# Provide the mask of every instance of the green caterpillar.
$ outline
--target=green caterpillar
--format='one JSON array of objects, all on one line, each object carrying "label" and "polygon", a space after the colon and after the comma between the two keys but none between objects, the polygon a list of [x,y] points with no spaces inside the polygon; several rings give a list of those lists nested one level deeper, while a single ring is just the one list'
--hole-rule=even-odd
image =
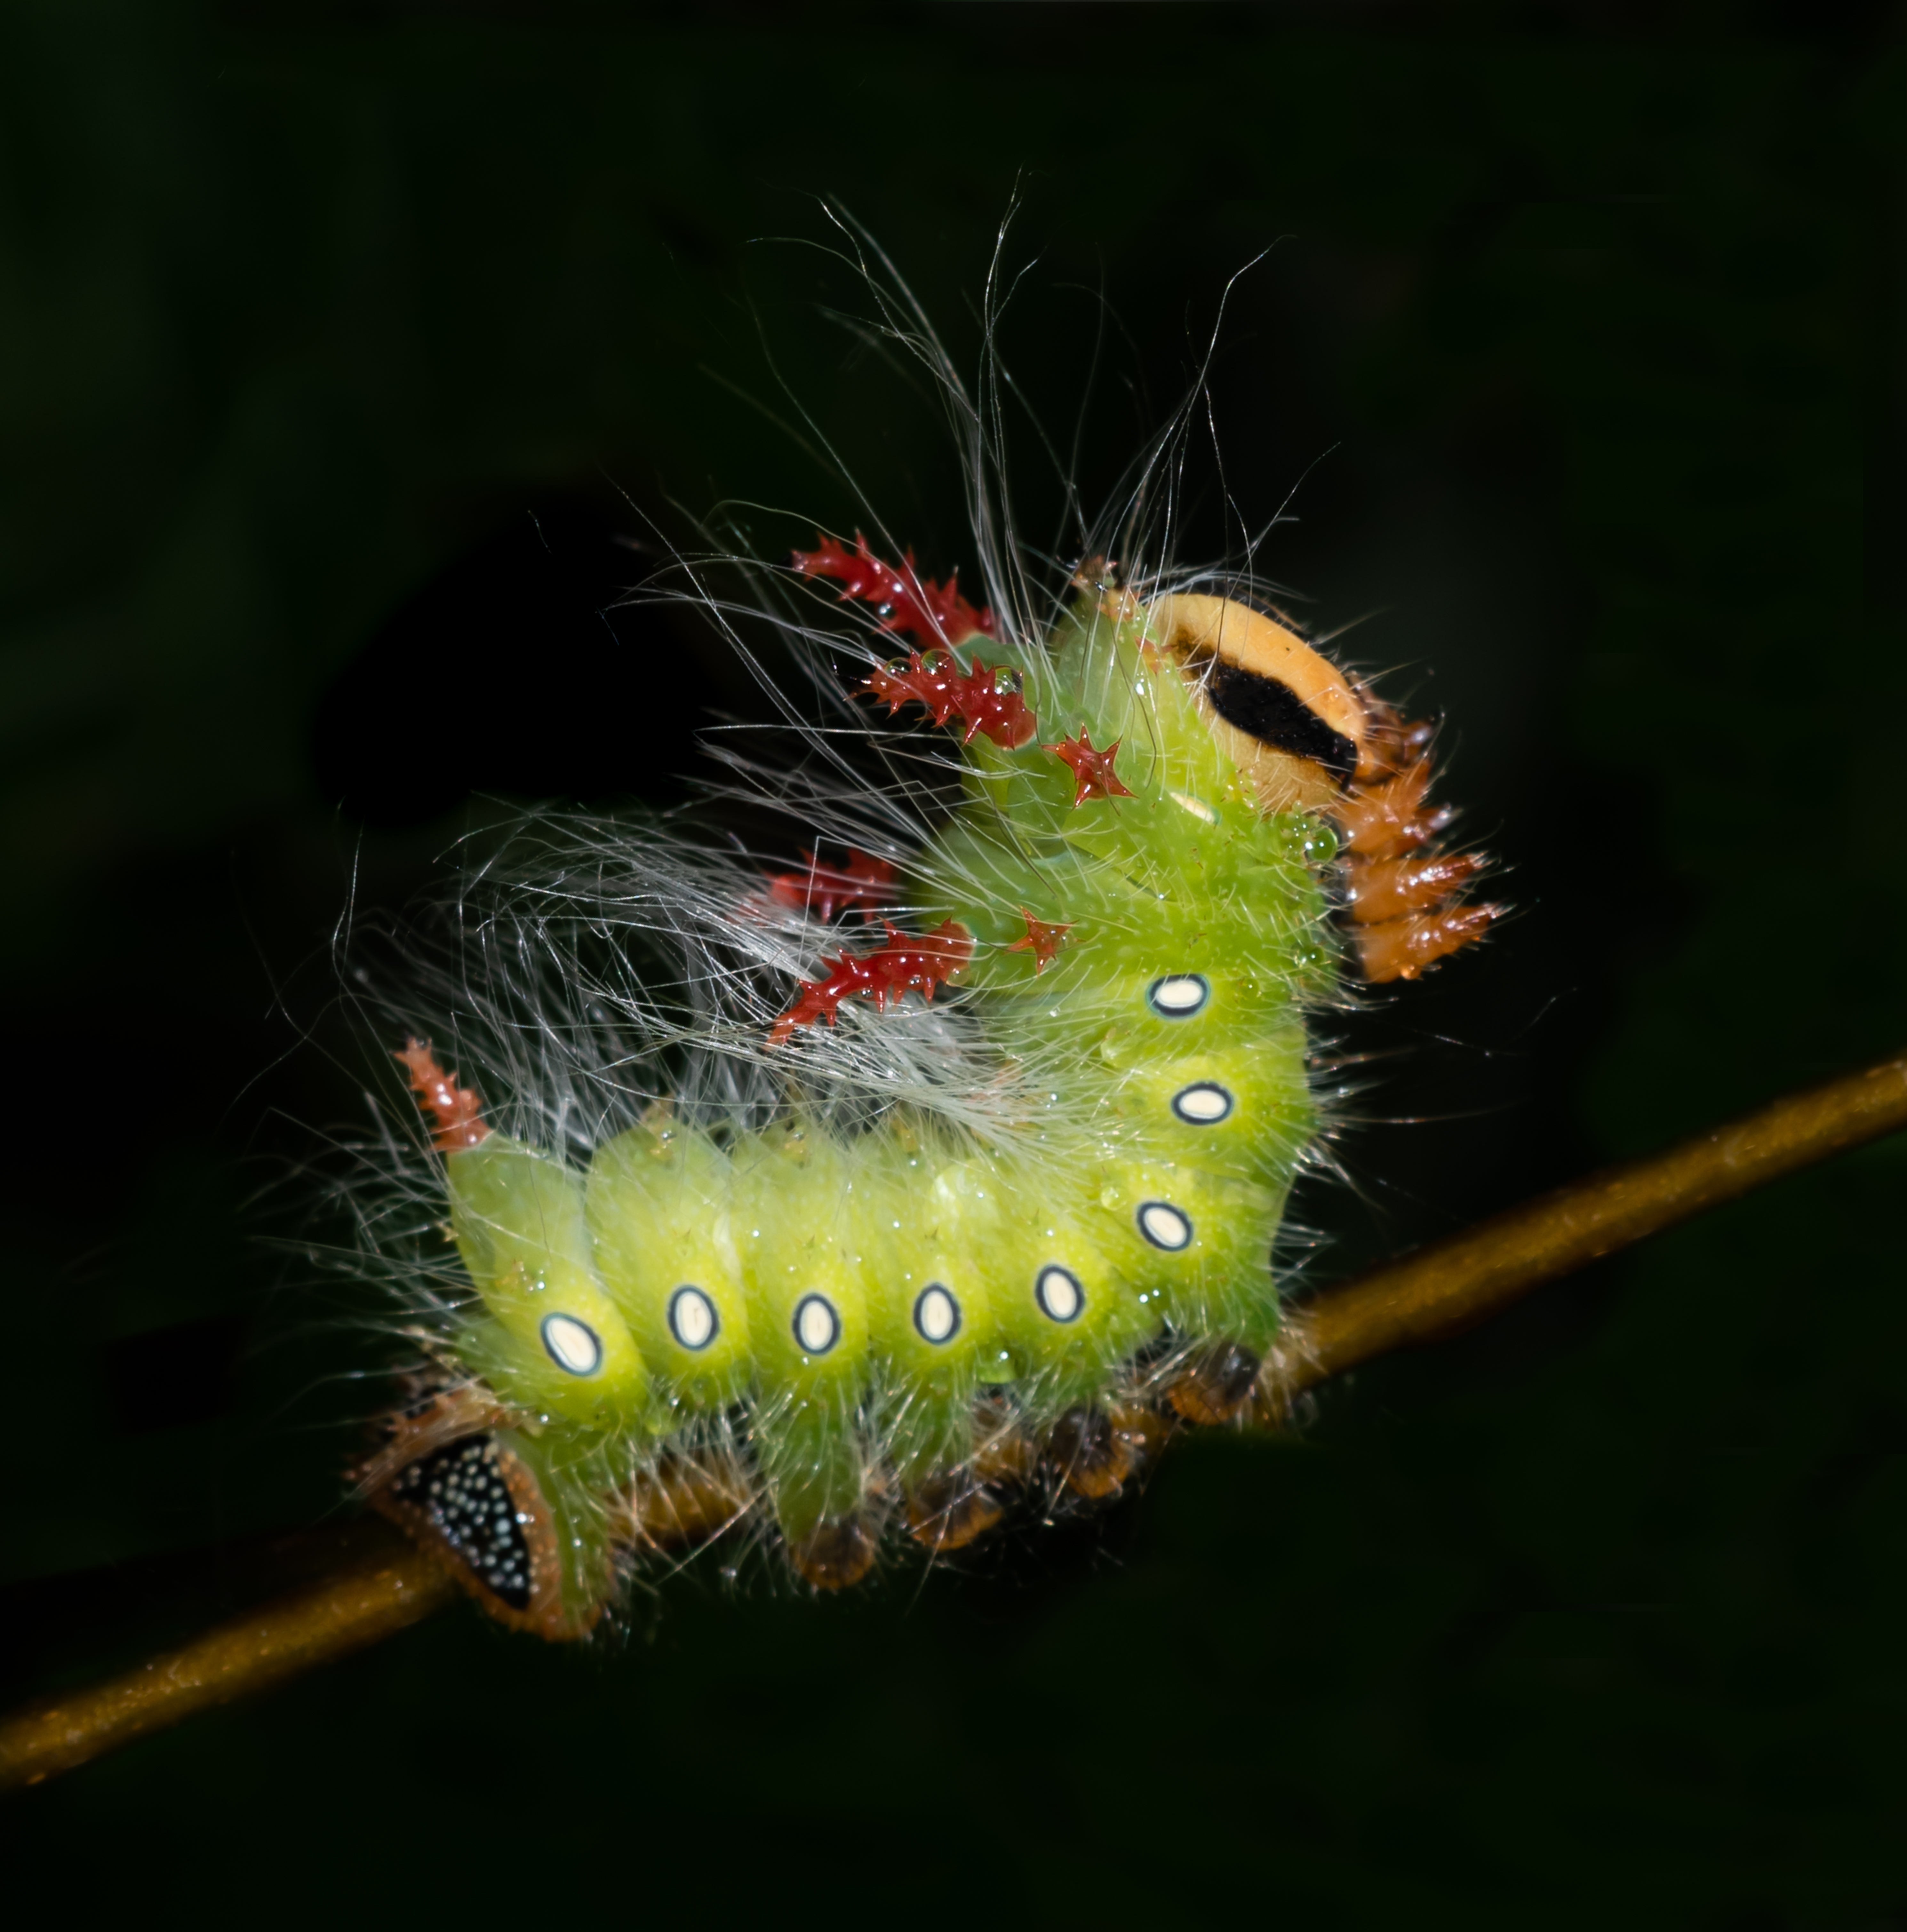
[{"label": "green caterpillar", "polygon": [[[775,873],[653,824],[543,834],[534,860],[490,879],[446,1013],[469,1087],[418,1036],[399,1055],[430,1118],[440,1163],[407,1198],[450,1234],[459,1268],[422,1263],[419,1337],[431,1363],[362,1476],[377,1505],[419,1537],[504,1621],[557,1637],[589,1629],[635,1553],[741,1522],[769,1526],[797,1574],[823,1588],[854,1582],[896,1531],[934,1550],[959,1547],[995,1523],[1014,1484],[1109,1493],[1173,1418],[1215,1422],[1248,1413],[1281,1316],[1272,1256],[1288,1192],[1319,1132],[1306,1016],[1339,998],[1345,975],[1404,979],[1479,934],[1496,910],[1453,897],[1480,860],[1437,851],[1425,727],[1410,726],[1279,622],[1239,600],[1131,584],[1097,559],[1081,566],[1040,633],[831,538],[794,560],[795,583],[832,580],[845,610],[872,614],[858,697],[923,707],[960,744],[855,718],[893,782],[872,784],[817,734],[803,742],[833,769],[788,765],[750,787],[851,848],[848,863]],[[630,954],[674,955],[657,981]]]}]

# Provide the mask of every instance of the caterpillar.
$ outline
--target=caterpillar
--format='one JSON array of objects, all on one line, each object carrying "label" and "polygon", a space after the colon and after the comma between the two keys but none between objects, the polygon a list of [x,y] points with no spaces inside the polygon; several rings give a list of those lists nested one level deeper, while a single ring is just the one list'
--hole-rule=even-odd
[{"label": "caterpillar", "polygon": [[818,1590],[857,1583],[889,1546],[951,1552],[999,1524],[1016,1491],[1093,1501],[1116,1493],[1173,1428],[1262,1412],[1282,1326],[1275,1251],[1293,1180],[1320,1153],[1316,1028],[1352,982],[1407,981],[1479,938],[1501,909],[1464,896],[1484,858],[1444,847],[1451,812],[1431,802],[1431,738],[1235,580],[1085,559],[1043,598],[1022,559],[989,562],[987,602],[882,557],[862,534],[821,536],[767,577],[821,722],[782,697],[795,749],[778,760],[728,748],[729,794],[797,820],[807,841],[799,865],[660,819],[531,819],[464,890],[431,993],[387,1006],[392,1052],[425,1132],[383,1137],[356,1205],[365,1252],[407,1288],[417,1364],[356,1480],[374,1505],[437,1554],[493,1616],[550,1639],[589,1632],[641,1558],[737,1528],[759,1532]]}]

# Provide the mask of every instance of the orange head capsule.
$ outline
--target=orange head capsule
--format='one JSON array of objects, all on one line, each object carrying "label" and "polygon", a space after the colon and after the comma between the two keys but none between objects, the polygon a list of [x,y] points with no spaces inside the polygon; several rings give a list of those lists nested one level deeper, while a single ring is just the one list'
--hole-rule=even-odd
[{"label": "orange head capsule", "polygon": [[1257,790],[1265,810],[1330,811],[1356,777],[1376,776],[1371,715],[1343,674],[1301,638],[1263,614],[1233,601],[1209,595],[1177,594],[1160,597],[1147,608],[1148,635],[1180,664],[1194,688],[1215,738]]},{"label": "orange head capsule", "polygon": [[1145,611],[1149,637],[1191,680],[1212,735],[1254,789],[1266,812],[1304,810],[1331,817],[1340,827],[1346,896],[1364,976],[1372,982],[1413,978],[1437,959],[1480,937],[1500,909],[1455,904],[1454,896],[1485,862],[1475,856],[1440,854],[1431,843],[1453,814],[1425,807],[1431,728],[1404,722],[1291,631],[1263,614],[1229,598],[1177,593],[1157,598]]}]

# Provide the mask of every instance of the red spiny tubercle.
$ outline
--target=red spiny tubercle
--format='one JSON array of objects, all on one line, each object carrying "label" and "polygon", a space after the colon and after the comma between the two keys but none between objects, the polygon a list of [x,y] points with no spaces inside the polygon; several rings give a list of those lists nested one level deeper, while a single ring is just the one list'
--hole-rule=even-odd
[{"label": "red spiny tubercle", "polygon": [[990,608],[975,609],[958,591],[957,572],[942,586],[918,576],[910,549],[899,571],[873,555],[863,535],[857,531],[854,551],[849,552],[833,538],[818,532],[818,548],[812,553],[794,552],[791,562],[798,574],[840,580],[843,601],[860,600],[881,607],[882,628],[902,634],[911,634],[928,644],[951,644],[976,633],[995,634],[995,619]]},{"label": "red spiny tubercle", "polygon": [[946,647],[974,635],[996,635],[996,621],[990,609],[974,608],[958,591],[957,572],[942,585],[919,577],[911,550],[898,571],[872,554],[863,535],[857,532],[851,553],[833,538],[818,533],[818,550],[793,554],[793,567],[799,574],[839,581],[844,602],[858,599],[879,608],[882,629],[917,638],[926,649],[910,652],[905,668],[877,667],[862,687],[888,703],[890,715],[910,700],[921,703],[939,725],[957,716],[966,724],[965,741],[982,732],[1003,748],[1017,749],[1032,741],[1037,723],[1016,688],[1001,688],[997,671],[978,658],[965,670]]},{"label": "red spiny tubercle", "polygon": [[1029,909],[1023,905],[1020,910],[1028,928],[1026,938],[1005,945],[1004,950],[1009,952],[1031,952],[1034,959],[1036,978],[1053,959],[1072,928],[1070,923],[1044,922],[1035,919]]},{"label": "red spiny tubercle", "polygon": [[976,656],[969,670],[963,672],[950,652],[910,652],[905,668],[876,667],[862,687],[887,703],[890,716],[910,700],[921,703],[938,725],[957,716],[966,724],[963,742],[981,732],[1005,749],[1018,749],[1031,742],[1037,734],[1037,722],[1017,688],[1000,688],[997,672]]},{"label": "red spiny tubercle", "polygon": [[821,866],[812,850],[806,852],[806,869],[772,875],[768,888],[770,899],[779,904],[813,914],[824,922],[831,922],[838,914],[858,907],[864,922],[871,917],[871,908],[893,902],[895,869],[887,860],[851,849],[845,871]]},{"label": "red spiny tubercle", "polygon": [[1089,799],[1134,795],[1116,776],[1113,761],[1123,740],[1117,740],[1102,750],[1095,750],[1091,745],[1089,730],[1083,726],[1077,740],[1064,737],[1059,743],[1044,747],[1071,767],[1076,778],[1075,808]]},{"label": "red spiny tubercle", "polygon": [[975,947],[972,937],[963,926],[949,919],[927,935],[905,935],[887,922],[888,940],[873,953],[861,956],[845,953],[832,960],[824,959],[824,977],[804,984],[794,1004],[776,1020],[769,1035],[770,1045],[783,1044],[797,1029],[824,1018],[832,1026],[842,1000],[851,997],[872,998],[881,1010],[914,987],[929,1002],[936,986],[944,983],[970,963]]},{"label": "red spiny tubercle", "polygon": [[481,1102],[475,1089],[458,1087],[454,1072],[446,1074],[437,1063],[428,1044],[413,1037],[394,1057],[404,1064],[423,1106],[435,1118],[433,1143],[440,1151],[449,1152],[476,1145],[488,1136],[491,1130],[481,1118]]}]

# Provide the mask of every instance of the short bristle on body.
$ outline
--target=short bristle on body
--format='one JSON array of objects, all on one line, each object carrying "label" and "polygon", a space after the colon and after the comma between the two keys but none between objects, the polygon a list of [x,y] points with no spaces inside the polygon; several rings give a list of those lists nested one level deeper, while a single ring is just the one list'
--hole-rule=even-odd
[{"label": "short bristle on body", "polygon": [[1289,1190],[1317,1144],[1310,1016],[1344,999],[1346,979],[1407,980],[1477,937],[1497,912],[1458,898],[1484,862],[1437,848],[1449,814],[1428,804],[1429,741],[1292,637],[1212,696],[1228,611],[1269,637],[1263,617],[1203,594],[1149,604],[1102,562],[1081,572],[1038,632],[878,555],[860,534],[794,554],[793,575],[832,586],[860,616],[865,674],[837,683],[840,718],[881,756],[907,729],[852,721],[854,696],[925,710],[960,776],[957,797],[900,774],[887,785],[779,766],[747,795],[806,818],[803,862],[779,867],[654,822],[533,826],[524,866],[491,866],[479,916],[461,912],[462,954],[441,973],[470,1085],[413,1034],[397,1054],[428,1123],[436,1172],[405,1184],[454,1240],[459,1272],[419,1262],[416,1324],[434,1362],[431,1392],[389,1420],[365,1486],[503,1620],[556,1637],[589,1630],[632,1563],[728,1532],[770,1534],[794,1576],[821,1591],[856,1584],[896,1545],[944,1558],[995,1528],[1026,1490],[1046,1508],[1119,1494],[1173,1429],[1247,1418],[1282,1320],[1272,1262]]}]

